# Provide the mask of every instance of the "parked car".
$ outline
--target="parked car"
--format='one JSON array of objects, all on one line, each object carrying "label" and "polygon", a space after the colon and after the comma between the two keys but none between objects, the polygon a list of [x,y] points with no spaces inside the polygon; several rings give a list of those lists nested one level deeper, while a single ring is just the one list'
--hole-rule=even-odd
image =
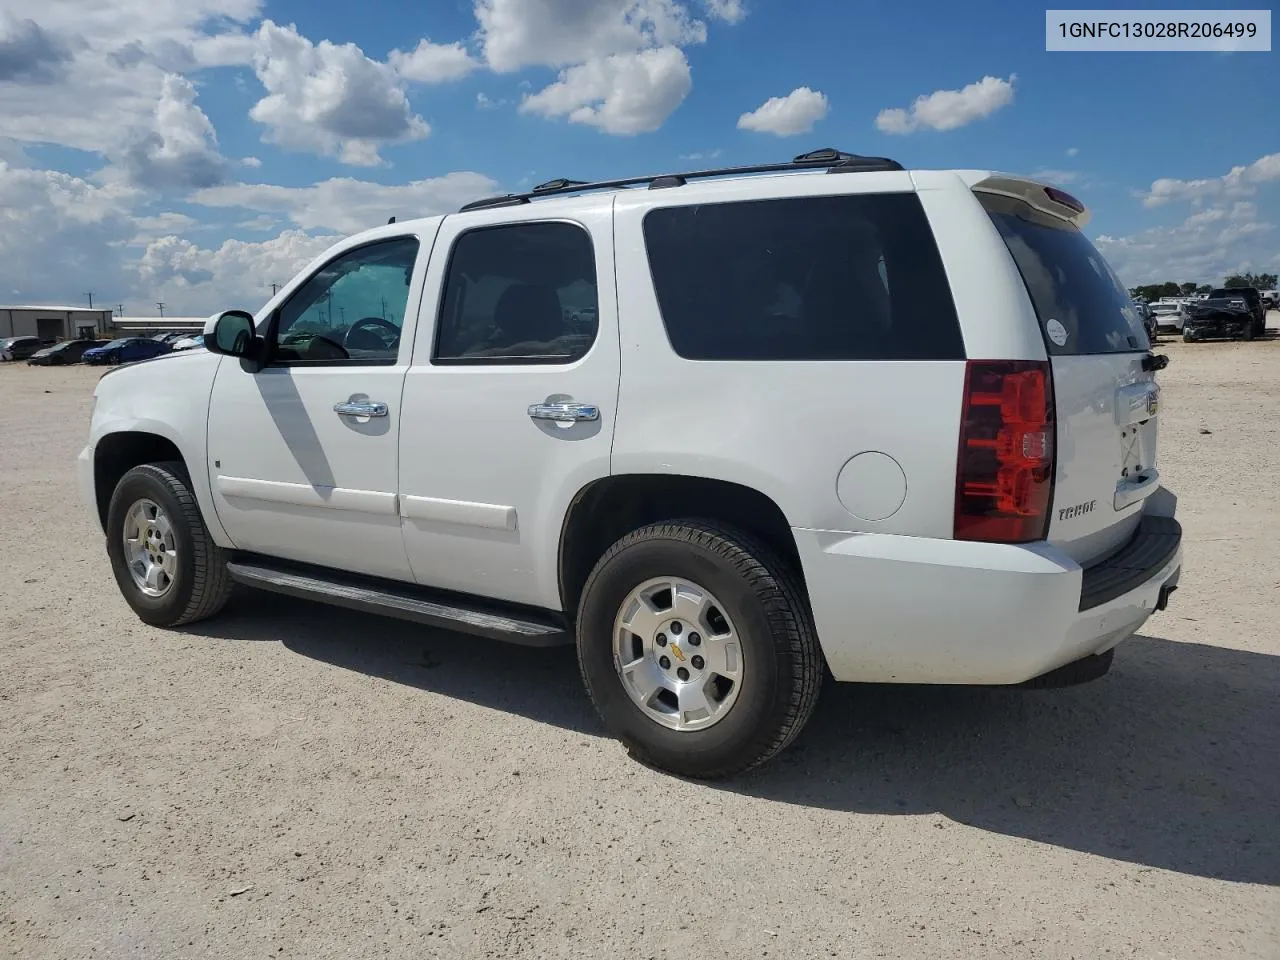
[{"label": "parked car", "polygon": [[11,361],[27,359],[43,348],[52,344],[53,340],[42,340],[34,336],[16,336],[0,340],[0,361]]},{"label": "parked car", "polygon": [[1261,297],[1264,308],[1268,310],[1280,309],[1280,293],[1275,290],[1261,291]]},{"label": "parked car", "polygon": [[174,351],[180,351],[194,349],[204,349],[204,343],[203,334],[195,336],[185,336],[177,340],[171,341],[171,346]]},{"label": "parked car", "polygon": [[133,337],[114,340],[101,346],[86,350],[83,355],[84,361],[89,364],[119,364],[152,358],[170,352],[171,348],[168,344],[144,337]]},{"label": "parked car", "polygon": [[339,242],[253,315],[232,309],[209,321],[205,350],[109,372],[100,379],[78,478],[122,594],[143,622],[171,628],[217,614],[236,583],[526,645],[575,643],[585,684],[607,727],[641,760],[682,775],[720,778],[764,762],[788,744],[808,720],[828,669],[837,681],[1055,686],[1094,679],[1109,670],[1115,647],[1166,604],[1181,575],[1181,526],[1157,470],[1158,362],[1123,287],[1082,231],[1089,212],[1070,194],[1028,179],[974,171],[906,171],[895,161],[822,150],[785,163],[593,184],[556,181],[530,192],[471,203],[455,214],[391,223]]},{"label": "parked car", "polygon": [[1217,338],[1224,338],[1252,340],[1255,336],[1256,320],[1246,301],[1240,297],[1211,295],[1207,300],[1189,303],[1183,328],[1183,340],[1187,342]]},{"label": "parked car", "polygon": [[1181,333],[1185,320],[1187,306],[1185,301],[1162,301],[1157,302],[1150,307],[1158,329],[1169,329]]},{"label": "parked car", "polygon": [[1147,334],[1148,339],[1152,344],[1156,341],[1158,333],[1158,329],[1153,311],[1146,300],[1135,300],[1134,305],[1141,320],[1142,325]]},{"label": "parked car", "polygon": [[1265,320],[1266,310],[1262,302],[1261,293],[1254,287],[1230,287],[1228,288],[1218,288],[1211,291],[1205,303],[1218,300],[1243,301],[1252,319],[1252,337],[1264,336],[1266,329],[1266,324]]},{"label": "parked car", "polygon": [[26,362],[30,365],[59,365],[76,364],[81,362],[86,351],[94,347],[97,341],[91,340],[69,340],[41,349],[31,356]]}]

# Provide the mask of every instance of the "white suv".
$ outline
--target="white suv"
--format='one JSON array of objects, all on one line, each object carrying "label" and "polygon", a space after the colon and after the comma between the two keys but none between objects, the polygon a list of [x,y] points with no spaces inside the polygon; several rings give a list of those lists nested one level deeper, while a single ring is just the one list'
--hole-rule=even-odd
[{"label": "white suv", "polygon": [[171,627],[217,613],[236,583],[524,644],[576,643],[585,683],[607,726],[642,760],[685,776],[724,777],[769,759],[794,738],[811,714],[823,679],[922,684],[1067,684],[1105,674],[1115,646],[1164,604],[1180,578],[1181,531],[1156,469],[1159,367],[1129,296],[1079,228],[1088,214],[1072,196],[1026,179],[984,172],[905,171],[896,162],[823,150],[781,164],[587,184],[566,181],[469,205],[459,213],[385,225],[341,242],[308,267],[254,316],[233,310],[210,320],[203,350],[131,365],[102,377],[79,476],[124,596],[144,622]]}]

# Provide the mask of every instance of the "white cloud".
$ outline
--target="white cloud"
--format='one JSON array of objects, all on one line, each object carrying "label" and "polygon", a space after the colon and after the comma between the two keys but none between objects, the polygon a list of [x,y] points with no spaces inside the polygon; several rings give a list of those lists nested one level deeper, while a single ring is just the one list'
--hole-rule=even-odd
[{"label": "white cloud", "polygon": [[562,67],[652,47],[681,46],[706,41],[706,25],[692,17],[686,7],[675,0],[475,0],[475,14],[480,26],[478,35],[486,61],[495,71],[508,72],[535,65]]},{"label": "white cloud", "polygon": [[700,151],[679,155],[678,159],[684,161],[693,161],[712,160],[722,156],[722,150],[718,148],[710,151]]},{"label": "white cloud", "polygon": [[259,168],[262,166],[262,162],[257,156],[247,156],[240,159],[241,165],[251,168]]},{"label": "white cloud", "polygon": [[[0,215],[5,229],[0,230],[0,276],[5,298],[31,302],[63,302],[81,290],[116,291],[124,289],[123,247],[136,231],[130,213],[138,192],[125,183],[95,184],[73,176],[52,171],[14,168],[0,160]],[[68,283],[78,284],[69,291]]]},{"label": "white cloud", "polygon": [[268,94],[250,110],[250,117],[268,128],[263,139],[286,148],[336,156],[346,164],[369,166],[380,164],[379,147],[419,139],[428,136],[429,126],[411,110],[399,76],[391,66],[370,59],[354,44],[336,45],[325,40],[316,45],[298,33],[294,26],[281,27],[269,20],[264,22],[257,33],[259,49],[254,58],[254,69]]},{"label": "white cloud", "polygon": [[498,185],[488,177],[472,172],[456,172],[439,177],[395,185],[385,185],[345,178],[335,178],[306,187],[288,187],[264,184],[229,184],[196,192],[191,198],[192,202],[210,207],[243,209],[281,214],[300,228],[350,234],[384,223],[393,215],[402,220],[454,211],[466,202],[498,192]]},{"label": "white cloud", "polygon": [[[707,41],[707,24],[693,13],[689,0],[475,0],[475,14],[480,27],[477,37],[486,64],[497,72],[511,72],[530,66],[547,66],[562,69],[557,81],[523,100],[522,111],[591,125],[611,134],[626,135],[656,130],[686,97],[692,85],[691,72],[682,48]],[[746,12],[739,0],[698,0],[698,5],[711,18],[723,22],[739,22]]]},{"label": "white cloud", "polygon": [[611,134],[630,135],[656,130],[681,103],[692,88],[691,70],[683,52],[673,45],[590,60],[562,71],[557,81],[537,93],[525,97],[520,106],[521,112],[538,114],[547,117],[566,117],[570,122],[591,125]]},{"label": "white cloud", "polygon": [[1280,152],[1261,157],[1247,166],[1235,166],[1227,174],[1213,178],[1190,180],[1163,178],[1154,181],[1144,199],[1144,206],[1155,207],[1171,201],[1188,201],[1199,203],[1209,199],[1250,195],[1262,183],[1280,181]]},{"label": "white cloud", "polygon": [[119,151],[122,131],[151,128],[164,77],[199,65],[192,50],[212,19],[223,29],[259,15],[259,0],[59,0],[4,0],[0,23],[0,75],[19,82],[0,82],[0,124],[5,136],[24,143],[56,144],[108,156]]},{"label": "white cloud", "polygon": [[827,114],[829,105],[825,95],[806,86],[797,88],[784,97],[772,97],[754,111],[741,114],[737,124],[739,129],[770,133],[780,136],[790,136],[808,132]]},{"label": "white cloud", "polygon": [[299,230],[290,230],[264,242],[229,240],[214,248],[202,248],[185,239],[173,236],[162,237],[149,244],[136,265],[138,289],[137,299],[143,302],[164,301],[170,313],[200,316],[231,308],[255,310],[270,297],[270,283],[284,283],[337,240],[337,236],[313,236]]},{"label": "white cloud", "polygon": [[890,134],[908,134],[922,128],[944,131],[958,128],[989,115],[1013,102],[1015,75],[1011,75],[1007,80],[988,76],[959,90],[940,90],[917,98],[909,109],[893,108],[882,110],[876,118],[876,125],[882,132]]},{"label": "white cloud", "polygon": [[461,43],[443,44],[432,43],[429,39],[422,38],[414,50],[407,53],[397,49],[390,52],[388,63],[400,76],[410,81],[429,84],[443,83],[464,77],[479,66]]},{"label": "white cloud", "polygon": [[1050,169],[1040,168],[1030,175],[1031,179],[1052,184],[1063,185],[1070,184],[1077,181],[1081,178],[1081,173],[1077,171],[1057,169]]},{"label": "white cloud", "polygon": [[19,20],[9,12],[0,12],[0,82],[39,84],[53,82],[61,76],[73,55],[65,43],[47,32],[35,21],[29,18]]},{"label": "white cloud", "polygon": [[182,76],[167,74],[162,78],[159,98],[149,124],[124,132],[123,147],[118,153],[113,149],[108,152],[115,160],[115,171],[137,186],[149,189],[185,189],[211,186],[223,180],[227,162],[218,151],[215,132],[207,116],[195,103],[196,93],[190,82]]},{"label": "white cloud", "polygon": [[1080,153],[1079,148],[1075,147],[1071,147],[1066,150],[1066,155],[1072,158],[1076,157]]},{"label": "white cloud", "polygon": [[1094,242],[1127,285],[1171,280],[1219,283],[1229,274],[1263,268],[1280,247],[1273,224],[1260,220],[1256,205],[1247,201],[1198,210],[1176,225],[1150,228],[1128,236],[1101,236]]},{"label": "white cloud", "polygon": [[706,5],[710,16],[729,24],[738,24],[746,17],[746,10],[742,0],[706,0]]},{"label": "white cloud", "polygon": [[129,245],[145,245],[163,236],[183,233],[199,225],[197,220],[185,214],[171,211],[167,211],[155,215],[139,217],[134,220],[135,234]]}]

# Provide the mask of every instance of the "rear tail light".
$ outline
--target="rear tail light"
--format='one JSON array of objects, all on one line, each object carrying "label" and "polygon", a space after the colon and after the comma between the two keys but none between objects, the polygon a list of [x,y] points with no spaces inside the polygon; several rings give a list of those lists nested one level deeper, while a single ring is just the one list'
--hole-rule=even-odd
[{"label": "rear tail light", "polygon": [[958,455],[954,531],[955,539],[1016,543],[1040,540],[1046,537],[1055,471],[1055,426],[1051,375],[1048,361],[967,361]]}]

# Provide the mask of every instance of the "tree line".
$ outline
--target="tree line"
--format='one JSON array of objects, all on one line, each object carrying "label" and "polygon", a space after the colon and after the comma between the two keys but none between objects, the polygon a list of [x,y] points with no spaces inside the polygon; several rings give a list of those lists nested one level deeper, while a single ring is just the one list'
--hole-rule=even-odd
[{"label": "tree line", "polygon": [[[1196,294],[1208,294],[1213,288],[1207,284],[1164,282],[1165,283],[1141,285],[1132,288],[1128,291],[1132,297],[1153,302],[1163,297],[1184,297]],[[1253,287],[1261,291],[1275,289],[1277,285],[1277,275],[1270,273],[1243,273],[1227,277],[1222,286],[1226,288]]]}]

